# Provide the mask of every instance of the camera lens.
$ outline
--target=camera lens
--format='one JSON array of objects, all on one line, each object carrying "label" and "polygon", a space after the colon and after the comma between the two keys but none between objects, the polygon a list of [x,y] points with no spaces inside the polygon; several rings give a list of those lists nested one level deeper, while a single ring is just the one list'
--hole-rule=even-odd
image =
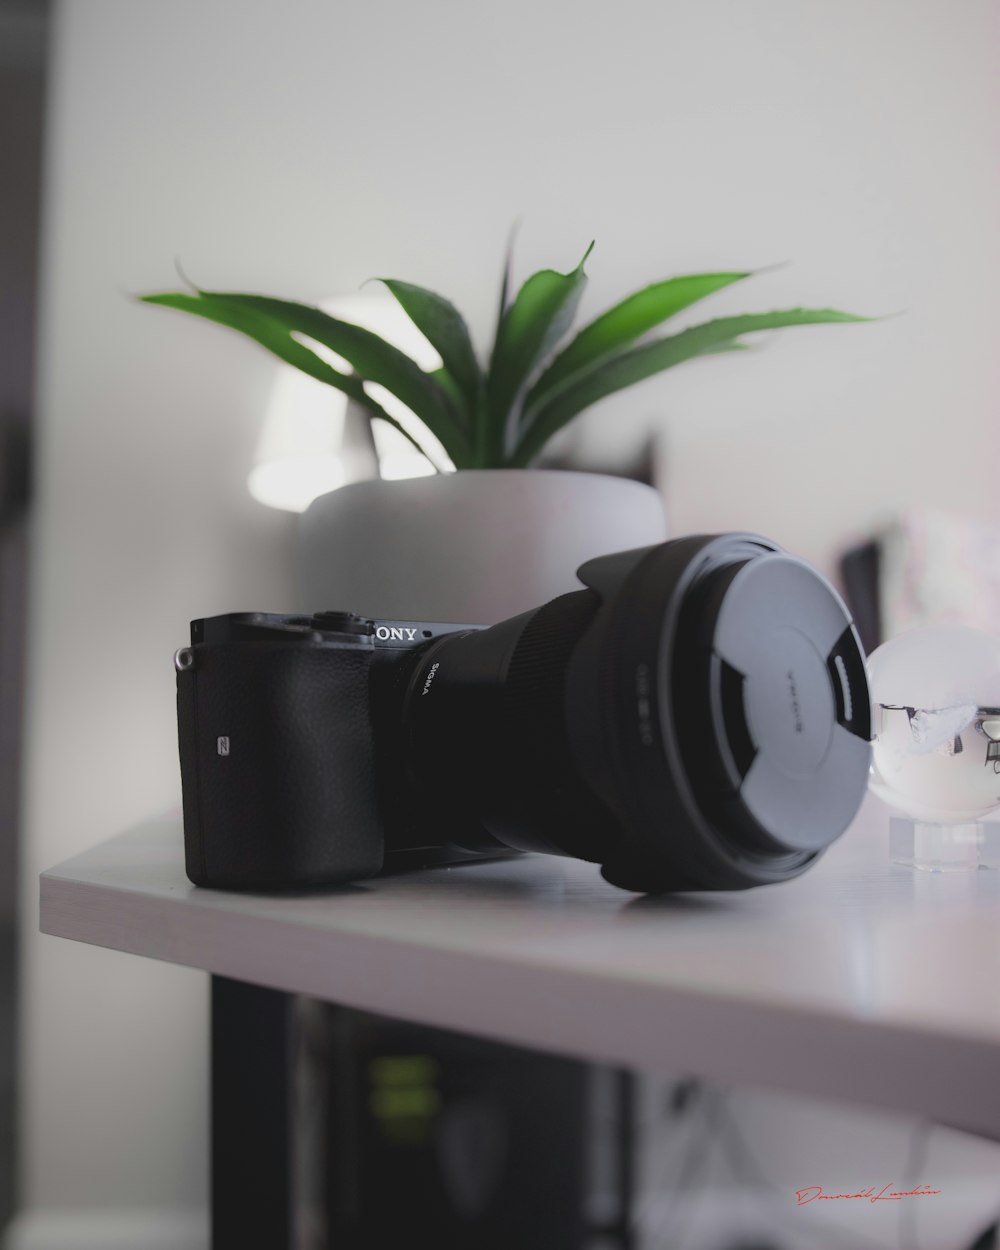
[{"label": "camera lens", "polygon": [[607,879],[634,890],[731,889],[788,879],[804,870],[851,823],[866,789],[870,753],[871,713],[863,656],[849,613],[820,573],[765,539],[749,535],[697,536],[590,561],[578,573],[585,588],[482,631],[444,636],[422,651],[409,682],[403,708],[404,752],[411,786],[446,823],[441,835],[474,851],[497,845],[580,857],[599,862]]}]

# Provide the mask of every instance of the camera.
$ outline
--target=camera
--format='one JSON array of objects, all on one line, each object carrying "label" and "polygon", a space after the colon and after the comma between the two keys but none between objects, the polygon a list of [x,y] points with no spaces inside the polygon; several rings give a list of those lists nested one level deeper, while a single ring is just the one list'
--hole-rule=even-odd
[{"label": "camera", "polygon": [[611,883],[639,892],[736,889],[788,880],[808,868],[851,822],[864,796],[869,771],[872,712],[861,646],[845,605],[822,575],[769,540],[748,533],[690,537],[590,560],[577,571],[582,588],[494,626],[369,619],[342,610],[303,615],[237,613],[193,621],[190,644],[175,655],[187,874],[195,885],[270,890],[350,882],[394,867],[538,851],[593,860]]}]

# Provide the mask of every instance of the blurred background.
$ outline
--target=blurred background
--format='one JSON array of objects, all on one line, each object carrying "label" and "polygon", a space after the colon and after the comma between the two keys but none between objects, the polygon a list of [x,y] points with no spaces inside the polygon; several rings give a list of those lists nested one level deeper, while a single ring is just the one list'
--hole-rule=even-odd
[{"label": "blurred background", "polygon": [[[570,463],[625,472],[647,452],[674,532],[749,528],[770,535],[839,578],[842,553],[936,509],[986,527],[998,524],[996,292],[1000,275],[1000,111],[995,0],[511,0],[488,6],[456,0],[211,0],[0,0],[0,875],[0,1216],[22,1211],[7,1247],[198,1246],[206,1194],[206,984],[203,975],[37,935],[38,871],[179,801],[171,658],[192,617],[249,607],[281,612],[293,605],[294,516],[258,505],[245,488],[276,366],[239,338],[135,303],[133,293],[177,286],[176,259],[197,284],[312,300],[352,292],[371,275],[394,275],[447,293],[488,342],[506,234],[518,219],[517,274],[572,267],[593,237],[584,315],[658,277],[702,269],[778,266],[713,300],[712,315],[803,304],[894,316],[867,327],[787,330],[751,353],[694,363],[600,404],[560,451]],[[809,1116],[788,1114],[773,1135],[801,1152],[815,1136]],[[114,1239],[93,1231],[137,1212],[140,1232]]]}]

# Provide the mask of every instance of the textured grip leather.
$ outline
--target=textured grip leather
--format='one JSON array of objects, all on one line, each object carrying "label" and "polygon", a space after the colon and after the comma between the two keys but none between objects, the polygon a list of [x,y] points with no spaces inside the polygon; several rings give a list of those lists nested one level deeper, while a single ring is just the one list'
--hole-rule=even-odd
[{"label": "textured grip leather", "polygon": [[186,870],[193,883],[206,886],[273,889],[343,882],[374,874],[382,868],[384,837],[377,810],[368,682],[370,650],[255,642],[197,646],[193,668],[177,673],[178,721],[184,808]]}]

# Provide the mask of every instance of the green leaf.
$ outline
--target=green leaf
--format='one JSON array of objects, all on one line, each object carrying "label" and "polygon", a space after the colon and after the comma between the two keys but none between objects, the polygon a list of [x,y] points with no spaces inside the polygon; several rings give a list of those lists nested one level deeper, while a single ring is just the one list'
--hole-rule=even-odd
[{"label": "green leaf", "polygon": [[497,318],[497,328],[494,341],[499,334],[499,329],[509,306],[509,294],[512,281],[513,267],[513,255],[516,238],[520,223],[516,220],[510,228],[505,249],[499,304]]},{"label": "green leaf", "polygon": [[415,414],[440,442],[457,467],[467,467],[470,459],[469,441],[458,417],[441,387],[408,356],[373,332],[348,322],[339,320],[312,306],[265,296],[238,293],[201,291],[201,295],[226,308],[261,313],[289,336],[299,334],[318,342],[346,360],[364,380],[384,386]]},{"label": "green leaf", "polygon": [[583,266],[593,247],[592,243],[577,267],[565,275],[552,270],[542,270],[528,278],[503,316],[499,326],[487,380],[487,407],[493,452],[502,454],[505,432],[512,416],[516,417],[518,403],[532,371],[565,333],[572,321],[586,282]]},{"label": "green leaf", "polygon": [[440,442],[457,467],[467,467],[469,460],[469,441],[458,416],[441,386],[406,354],[368,329],[335,318],[313,306],[262,296],[233,293],[203,292],[214,299],[222,299],[237,307],[246,307],[263,313],[283,325],[289,334],[298,333],[316,341],[345,359],[363,379],[384,386],[415,414]]},{"label": "green leaf", "polygon": [[741,352],[754,350],[751,344],[745,343],[738,339],[734,339],[720,343],[703,351],[699,355],[704,356],[734,352]]},{"label": "green leaf", "polygon": [[583,410],[609,395],[697,356],[733,349],[732,341],[742,334],[797,325],[864,322],[872,319],[835,310],[792,309],[773,312],[726,317],[692,327],[677,334],[622,352],[599,365],[557,394],[540,410],[524,432],[509,462],[512,467],[527,466],[554,435]]},{"label": "green leaf", "polygon": [[581,329],[565,349],[557,355],[534,384],[525,399],[525,416],[540,406],[578,373],[591,368],[616,351],[639,338],[677,313],[721,289],[750,276],[750,271],[737,272],[706,273],[678,276],[648,286],[632,294]]},{"label": "green leaf", "polygon": [[203,293],[170,292],[140,296],[140,301],[193,314],[235,330],[254,340],[284,362],[297,368],[312,377],[341,391],[402,433],[423,454],[434,461],[420,442],[366,392],[361,377],[340,372],[290,335],[282,324],[259,312],[222,303]]},{"label": "green leaf", "polygon": [[[489,426],[490,412],[487,391],[489,383],[487,378],[476,413],[474,444],[478,463],[482,467],[490,467],[496,462],[502,461],[504,427],[506,423],[506,414],[500,420],[495,438],[491,439]],[[500,334],[500,330],[510,305],[510,291],[512,286],[514,249],[520,222],[515,219],[509,230],[505,248],[495,332],[493,337],[494,353]]]},{"label": "green leaf", "polygon": [[431,372],[429,376],[434,379],[446,394],[456,409],[461,410],[464,404],[464,397],[459,391],[453,377],[446,368],[442,367]]},{"label": "green leaf", "polygon": [[469,417],[474,413],[483,379],[466,323],[452,303],[436,293],[416,285],[390,279],[379,279],[388,288],[412,321],[439,353],[445,370],[454,382],[461,399],[461,407]]}]

